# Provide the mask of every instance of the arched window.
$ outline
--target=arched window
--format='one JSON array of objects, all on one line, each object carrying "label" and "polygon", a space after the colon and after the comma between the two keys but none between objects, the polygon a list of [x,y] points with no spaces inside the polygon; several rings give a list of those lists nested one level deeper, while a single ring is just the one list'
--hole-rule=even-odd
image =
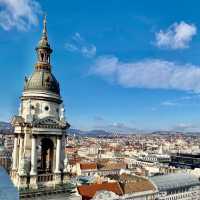
[{"label": "arched window", "polygon": [[41,53],[41,61],[44,61],[44,53]]}]

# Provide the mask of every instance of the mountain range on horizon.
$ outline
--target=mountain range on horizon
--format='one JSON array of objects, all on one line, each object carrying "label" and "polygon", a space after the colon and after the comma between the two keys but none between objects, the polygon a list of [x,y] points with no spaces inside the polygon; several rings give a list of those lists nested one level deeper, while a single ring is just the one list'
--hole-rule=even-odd
[{"label": "mountain range on horizon", "polygon": [[[175,131],[162,130],[152,131],[145,131],[134,129],[136,130],[129,133],[123,133],[115,131],[110,131],[102,129],[85,130],[81,130],[76,128],[71,128],[68,130],[68,134],[74,136],[83,136],[100,137],[107,137],[131,135],[132,134],[155,134],[159,135],[176,134],[186,134],[184,133],[195,135],[200,134],[200,132],[193,132]],[[0,133],[11,133],[13,132],[13,128],[11,124],[12,123],[0,121]]]}]

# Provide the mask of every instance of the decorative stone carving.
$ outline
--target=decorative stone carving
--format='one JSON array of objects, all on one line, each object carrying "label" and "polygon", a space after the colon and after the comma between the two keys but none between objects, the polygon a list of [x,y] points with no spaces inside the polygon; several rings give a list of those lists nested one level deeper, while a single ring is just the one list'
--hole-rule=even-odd
[{"label": "decorative stone carving", "polygon": [[32,110],[31,107],[31,99],[28,100],[27,109],[27,113],[26,122],[31,123],[33,121],[33,117],[31,111]]},{"label": "decorative stone carving", "polygon": [[26,176],[27,174],[28,167],[27,164],[28,164],[25,158],[24,152],[23,155],[21,159],[20,166],[19,175],[22,176]]}]

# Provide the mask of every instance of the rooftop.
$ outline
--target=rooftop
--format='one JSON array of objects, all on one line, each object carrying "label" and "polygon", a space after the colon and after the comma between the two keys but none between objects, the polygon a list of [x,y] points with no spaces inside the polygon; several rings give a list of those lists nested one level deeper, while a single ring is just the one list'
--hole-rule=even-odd
[{"label": "rooftop", "polygon": [[118,195],[122,195],[123,193],[123,192],[118,182],[108,182],[110,183],[106,182],[108,183],[94,184],[86,185],[82,185],[78,187],[79,194],[84,198],[82,199],[88,199],[88,200],[93,198],[96,193],[96,192],[101,191],[109,191],[113,192]]},{"label": "rooftop", "polygon": [[97,168],[97,164],[95,163],[80,163],[80,166],[81,170],[96,170]]},{"label": "rooftop", "polygon": [[108,175],[109,178],[112,179],[119,181],[120,184],[123,190],[124,194],[133,193],[148,191],[155,191],[156,189],[152,183],[147,179],[140,177],[127,174],[124,174],[120,175]]},{"label": "rooftop", "polygon": [[175,174],[171,174],[159,176],[155,176],[149,179],[158,187],[159,192],[160,191],[169,190],[174,189],[188,187],[198,185],[200,185],[200,182],[198,178],[190,174],[182,173],[173,173]]}]

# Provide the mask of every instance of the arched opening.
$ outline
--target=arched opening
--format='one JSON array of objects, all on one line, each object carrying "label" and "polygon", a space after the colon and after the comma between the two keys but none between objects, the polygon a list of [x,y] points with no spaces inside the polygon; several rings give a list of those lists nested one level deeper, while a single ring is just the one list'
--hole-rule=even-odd
[{"label": "arched opening", "polygon": [[51,139],[47,138],[43,138],[40,143],[40,154],[39,159],[40,157],[38,164],[38,172],[41,174],[48,173],[52,173],[53,169],[53,155],[54,145]]},{"label": "arched opening", "polygon": [[41,53],[41,61],[44,61],[44,53]]}]

